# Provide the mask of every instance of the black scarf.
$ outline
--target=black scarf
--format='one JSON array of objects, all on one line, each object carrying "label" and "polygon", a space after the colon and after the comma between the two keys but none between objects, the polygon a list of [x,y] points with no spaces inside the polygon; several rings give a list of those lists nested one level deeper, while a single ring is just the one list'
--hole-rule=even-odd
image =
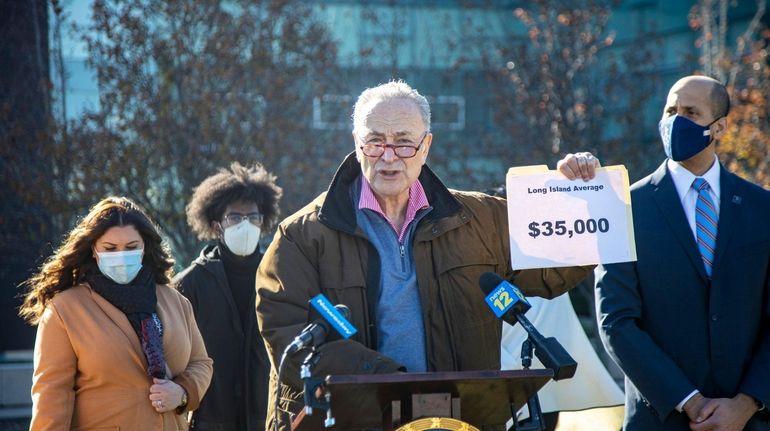
[{"label": "black scarf", "polygon": [[163,331],[162,324],[156,312],[156,287],[152,271],[143,267],[133,281],[127,284],[119,284],[104,275],[96,268],[89,270],[86,274],[86,280],[92,288],[114,306],[124,313],[138,336],[148,364],[147,372],[149,376],[157,378],[166,378],[165,363],[162,339]]}]

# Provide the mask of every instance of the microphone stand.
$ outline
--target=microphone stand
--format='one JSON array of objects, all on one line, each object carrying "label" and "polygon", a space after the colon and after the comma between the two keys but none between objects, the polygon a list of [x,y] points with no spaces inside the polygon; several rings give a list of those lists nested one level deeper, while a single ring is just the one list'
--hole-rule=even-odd
[{"label": "microphone stand", "polygon": [[[520,423],[516,420],[517,412],[511,404],[513,424],[509,431],[545,431],[545,424],[542,416],[542,412],[537,392],[526,402],[530,417]],[[534,343],[528,338],[522,342],[521,359],[523,369],[528,370],[531,366]]]},{"label": "microphone stand", "polygon": [[564,379],[573,377],[576,371],[577,363],[554,337],[544,337],[524,315],[520,313],[516,313],[516,318],[518,322],[528,335],[528,339],[533,345],[535,355],[545,367],[554,371],[554,375],[553,379],[557,381]]},{"label": "microphone stand", "polygon": [[[331,409],[331,395],[329,391],[324,388],[324,379],[312,377],[312,369],[317,363],[320,357],[314,347],[303,362],[300,368],[300,376],[304,383],[303,390],[304,388],[305,415],[312,416],[314,408],[326,411],[326,418],[324,421],[325,428],[330,428],[334,426],[336,422]],[[323,390],[323,399],[316,397],[315,394],[319,389]]]}]

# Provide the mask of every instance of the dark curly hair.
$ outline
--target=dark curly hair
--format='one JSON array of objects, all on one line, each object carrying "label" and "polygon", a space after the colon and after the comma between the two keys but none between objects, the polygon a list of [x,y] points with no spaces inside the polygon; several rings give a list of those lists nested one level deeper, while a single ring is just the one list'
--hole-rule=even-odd
[{"label": "dark curly hair", "polygon": [[144,250],[143,265],[152,270],[156,284],[168,284],[173,274],[173,261],[169,249],[163,242],[159,229],[142,208],[126,197],[106,197],[93,206],[88,213],[67,236],[63,244],[43,264],[38,272],[22,284],[29,287],[19,312],[20,316],[32,324],[36,325],[52,298],[58,293],[83,282],[87,270],[97,267],[92,249],[97,240],[111,227],[133,225],[144,240]]},{"label": "dark curly hair", "polygon": [[275,184],[276,177],[258,163],[251,167],[245,167],[235,161],[228,169],[221,168],[218,173],[207,178],[196,187],[191,200],[186,209],[187,222],[201,240],[217,239],[218,232],[212,227],[212,222],[221,220],[228,205],[239,201],[254,202],[263,216],[262,230],[267,231],[273,226],[280,213],[278,203],[282,194],[282,189]]}]

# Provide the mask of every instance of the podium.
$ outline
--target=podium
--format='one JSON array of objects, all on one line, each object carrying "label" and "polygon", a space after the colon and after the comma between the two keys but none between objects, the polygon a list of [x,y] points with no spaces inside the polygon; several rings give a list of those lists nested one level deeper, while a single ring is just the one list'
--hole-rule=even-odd
[{"label": "podium", "polygon": [[[336,424],[329,430],[354,430],[377,429],[391,431],[408,422],[424,417],[446,417],[461,420],[480,429],[485,426],[504,424],[533,395],[553,377],[553,371],[549,369],[534,370],[479,371],[358,375],[330,375],[325,380],[325,388],[330,395],[330,408]],[[324,429],[325,411],[314,409],[313,414],[308,416],[304,410],[296,416],[292,424],[292,431],[316,431]]]}]

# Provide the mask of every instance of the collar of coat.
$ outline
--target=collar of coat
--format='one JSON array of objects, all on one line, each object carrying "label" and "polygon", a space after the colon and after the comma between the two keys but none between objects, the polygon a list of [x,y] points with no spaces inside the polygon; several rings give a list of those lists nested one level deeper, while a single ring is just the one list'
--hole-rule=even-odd
[{"label": "collar of coat", "polygon": [[[328,189],[325,198],[318,215],[319,220],[328,227],[353,234],[357,228],[356,217],[356,209],[351,198],[350,189],[361,175],[361,167],[354,152],[350,152],[346,157],[336,172]],[[424,189],[429,203],[433,210],[425,216],[425,220],[439,219],[459,213],[463,208],[443,183],[427,165],[423,165],[421,172],[418,178]]]}]

